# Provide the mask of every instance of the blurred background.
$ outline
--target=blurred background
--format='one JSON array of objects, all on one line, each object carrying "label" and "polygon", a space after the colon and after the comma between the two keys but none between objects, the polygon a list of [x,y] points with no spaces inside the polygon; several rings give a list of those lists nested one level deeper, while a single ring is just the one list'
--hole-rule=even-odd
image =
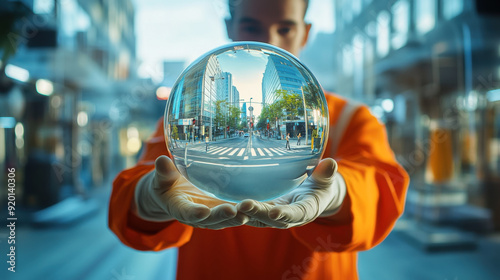
[{"label": "blurred background", "polygon": [[[5,266],[0,273],[2,279],[175,279],[176,249],[157,253],[139,252],[123,246],[107,227],[107,205],[113,179],[119,171],[133,165],[163,112],[170,90],[181,71],[200,55],[228,41],[223,20],[228,16],[226,1],[120,0],[0,0],[0,182],[1,218],[7,225],[9,192],[7,181],[11,168],[15,168],[16,274],[8,273]],[[380,246],[359,255],[360,279],[498,279],[500,271],[500,71],[500,5],[493,0],[312,0],[306,19],[313,24],[311,39],[300,58],[317,77],[324,89],[366,103],[387,128],[390,141],[398,159],[411,176],[405,212],[392,233]],[[3,225],[0,230],[0,245],[3,264],[7,259],[9,230]]]}]

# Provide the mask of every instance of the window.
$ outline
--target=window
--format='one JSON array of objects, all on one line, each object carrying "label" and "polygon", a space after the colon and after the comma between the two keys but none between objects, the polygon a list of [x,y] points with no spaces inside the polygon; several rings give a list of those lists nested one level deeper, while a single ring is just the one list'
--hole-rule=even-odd
[{"label": "window", "polygon": [[354,67],[354,95],[359,97],[363,97],[364,74],[364,37],[359,33],[354,36],[352,42],[353,48],[352,52]]},{"label": "window", "polygon": [[392,23],[394,32],[391,41],[393,49],[398,49],[402,47],[407,41],[409,26],[409,4],[408,0],[399,0],[393,5],[392,9],[393,21]]},{"label": "window", "polygon": [[364,31],[366,35],[372,38],[375,38],[377,35],[377,25],[376,21],[371,21],[365,26]]},{"label": "window", "polygon": [[389,51],[389,42],[390,28],[389,24],[390,20],[390,16],[388,12],[386,11],[381,11],[377,17],[377,53],[379,57],[383,57],[387,55]]},{"label": "window", "polygon": [[364,70],[365,68],[364,75],[364,86],[363,91],[364,95],[367,100],[373,100],[375,95],[375,86],[374,63],[374,48],[373,44],[371,40],[366,38],[364,46]]},{"label": "window", "polygon": [[37,14],[52,14],[54,11],[54,1],[52,0],[34,0],[33,5],[33,12]]},{"label": "window", "polygon": [[345,4],[343,6],[342,11],[343,19],[346,24],[349,24],[352,20],[353,15],[352,14],[351,4],[349,2],[345,2]]},{"label": "window", "polygon": [[441,0],[442,2],[443,13],[443,17],[448,20],[451,19],[456,16],[463,12],[464,5],[463,0]]},{"label": "window", "polygon": [[360,14],[362,7],[362,0],[352,0],[352,12],[354,17],[356,17]]},{"label": "window", "polygon": [[435,27],[436,19],[436,0],[420,0],[415,2],[415,18],[416,22],[415,24],[417,32],[421,34],[424,34],[431,30]]},{"label": "window", "polygon": [[356,69],[356,71],[362,71],[363,59],[364,53],[363,55],[364,45],[364,37],[359,33],[354,36],[354,37],[352,41],[353,50],[352,51],[354,56],[354,60],[356,67],[360,67],[360,69]]},{"label": "window", "polygon": [[352,50],[351,46],[347,46],[343,48],[342,59],[342,63],[343,71],[346,76],[348,76],[352,75],[353,71],[352,51]]}]

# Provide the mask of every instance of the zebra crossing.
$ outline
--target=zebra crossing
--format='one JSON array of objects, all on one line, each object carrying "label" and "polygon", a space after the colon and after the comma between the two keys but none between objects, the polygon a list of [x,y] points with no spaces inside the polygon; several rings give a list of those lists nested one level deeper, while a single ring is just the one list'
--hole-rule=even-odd
[{"label": "zebra crossing", "polygon": [[247,157],[249,156],[254,157],[265,157],[282,156],[287,154],[291,154],[299,152],[299,150],[288,150],[284,148],[280,148],[276,147],[272,148],[252,148],[248,149],[247,147],[235,147],[237,148],[220,146],[218,147],[209,147],[207,152],[204,145],[202,146],[200,146],[189,149],[205,153],[206,154],[217,156]]}]

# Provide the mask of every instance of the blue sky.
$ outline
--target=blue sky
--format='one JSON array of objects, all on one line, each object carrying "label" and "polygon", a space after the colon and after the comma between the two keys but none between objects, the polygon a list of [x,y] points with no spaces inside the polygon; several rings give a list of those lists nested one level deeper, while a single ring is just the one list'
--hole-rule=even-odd
[{"label": "blue sky", "polygon": [[262,102],[262,74],[264,73],[268,59],[267,59],[266,55],[259,51],[253,50],[250,51],[246,50],[242,50],[235,53],[231,51],[220,55],[217,57],[223,72],[230,72],[233,76],[233,84],[237,87],[240,94],[240,99],[249,100],[251,96],[254,102]]}]

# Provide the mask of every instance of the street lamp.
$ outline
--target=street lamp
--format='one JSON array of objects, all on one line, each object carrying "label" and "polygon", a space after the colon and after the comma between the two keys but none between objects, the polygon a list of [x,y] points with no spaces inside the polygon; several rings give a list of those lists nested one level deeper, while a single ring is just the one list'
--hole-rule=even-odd
[{"label": "street lamp", "polygon": [[[303,89],[303,86],[301,86],[301,90],[303,102],[304,110],[304,115],[305,133],[305,143],[307,146],[308,136],[308,127],[307,112],[306,108],[305,97]],[[314,141],[313,139],[312,141]]]},{"label": "street lamp", "polygon": [[[254,98],[250,98],[250,104],[249,108],[250,114],[250,122],[252,125],[253,117],[253,107],[251,105],[252,99]],[[252,137],[252,133],[253,131],[252,126],[250,126],[250,137]]]}]

